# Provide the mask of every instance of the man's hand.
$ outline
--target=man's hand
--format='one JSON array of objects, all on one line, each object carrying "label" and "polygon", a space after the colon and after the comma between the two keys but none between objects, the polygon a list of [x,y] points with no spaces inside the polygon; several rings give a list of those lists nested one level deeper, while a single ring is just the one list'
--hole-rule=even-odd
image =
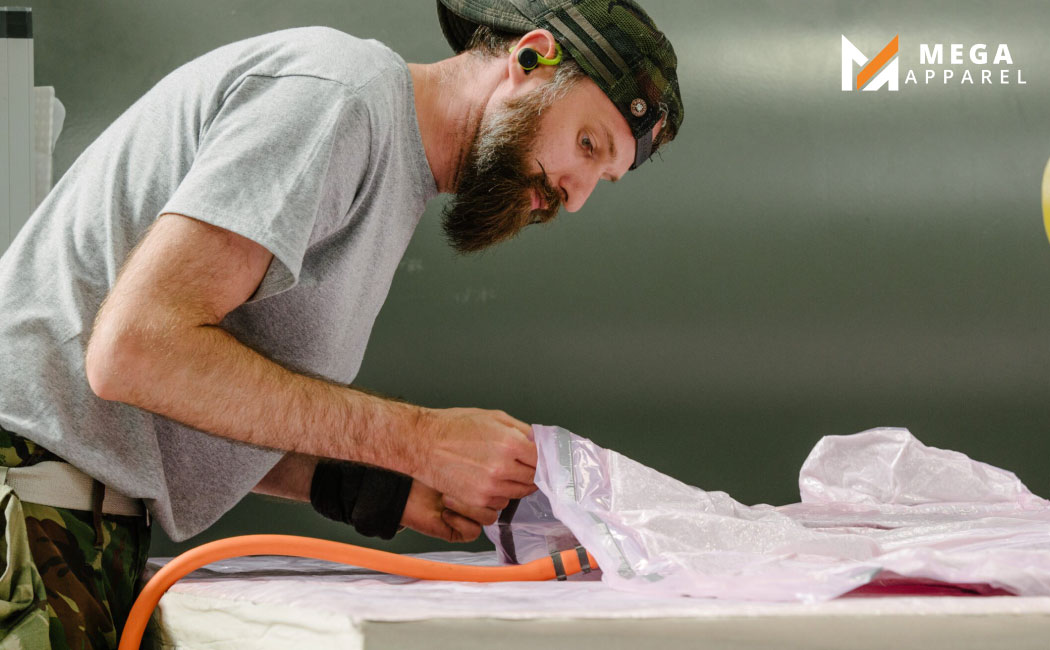
[{"label": "man's hand", "polygon": [[454,511],[447,508],[447,499],[438,492],[418,480],[414,479],[400,524],[423,534],[452,542],[469,542],[477,538],[481,532],[481,526],[495,523],[497,512],[488,509],[460,506],[462,510]]},{"label": "man's hand", "polygon": [[463,509],[483,509],[493,512],[503,509],[511,499],[521,498],[535,491],[534,479],[537,460],[537,452],[530,427],[501,411],[455,408],[426,411],[420,426],[422,461],[411,474],[450,498]]}]

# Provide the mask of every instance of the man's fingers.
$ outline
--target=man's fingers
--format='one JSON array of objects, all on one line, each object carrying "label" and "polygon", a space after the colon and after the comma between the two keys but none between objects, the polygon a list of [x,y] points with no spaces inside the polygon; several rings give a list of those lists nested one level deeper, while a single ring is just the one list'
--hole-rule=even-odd
[{"label": "man's fingers", "polygon": [[536,485],[531,482],[525,483],[506,481],[501,486],[500,494],[506,496],[511,499],[518,499],[523,498],[536,491]]},{"label": "man's fingers", "polygon": [[519,422],[515,429],[526,437],[527,440],[522,442],[517,452],[516,459],[520,462],[533,468],[535,468],[538,458],[537,448],[534,439],[532,428],[529,426]]},{"label": "man's fingers", "polygon": [[534,441],[534,433],[531,426],[510,416],[503,411],[496,411],[497,420],[513,428],[527,439],[528,443],[520,445],[517,459],[523,463],[535,467],[537,462],[537,456],[536,447]]},{"label": "man's fingers", "polygon": [[532,485],[534,481],[536,469],[534,466],[529,466],[519,461],[512,466],[504,477],[506,481],[528,485]]},{"label": "man's fingers", "polygon": [[499,511],[506,507],[506,503],[502,507],[496,508],[471,506],[445,494],[442,499],[444,507],[468,518],[482,525],[489,525],[495,522],[498,516]]},{"label": "man's fingers", "polygon": [[521,483],[510,481],[498,481],[490,484],[484,491],[465,494],[460,490],[456,496],[463,502],[474,506],[500,510],[506,507],[510,500],[523,498],[536,491],[536,486],[532,483]]},{"label": "man's fingers", "polygon": [[478,484],[473,488],[448,490],[445,494],[450,494],[457,498],[461,504],[477,508],[485,508],[499,511],[506,507],[510,500],[523,498],[535,492],[537,488],[531,481],[527,483],[507,480],[491,480]]},{"label": "man's fingers", "polygon": [[489,509],[499,512],[508,506],[511,498],[499,496],[490,498],[482,509]]},{"label": "man's fingers", "polygon": [[538,453],[534,443],[525,451],[524,455],[518,458],[518,462],[529,468],[534,472],[538,463]]},{"label": "man's fingers", "polygon": [[441,518],[439,513],[434,519],[413,527],[414,530],[425,535],[447,541],[451,541],[455,533],[448,524]]},{"label": "man's fingers", "polygon": [[472,541],[480,535],[481,531],[481,526],[475,521],[457,513],[447,509],[442,511],[441,518],[451,528],[453,533],[449,540],[453,542],[467,542]]}]

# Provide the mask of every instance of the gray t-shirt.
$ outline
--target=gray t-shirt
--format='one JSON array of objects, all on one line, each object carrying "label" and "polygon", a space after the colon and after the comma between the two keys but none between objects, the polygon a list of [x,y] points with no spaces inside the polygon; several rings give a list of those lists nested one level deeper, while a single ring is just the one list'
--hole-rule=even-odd
[{"label": "gray t-shirt", "polygon": [[133,497],[141,497],[172,539],[183,540],[206,528],[250,491],[280,458],[282,453],[228,441],[130,406],[96,398],[85,379],[84,356],[94,318],[128,254],[159,215],[171,211],[228,229],[261,244],[276,256],[255,295],[221,323],[242,342],[290,368],[346,384],[356,377],[372,326],[425,205],[437,192],[418,129],[410,75],[403,60],[379,42],[360,40],[328,28],[304,28],[277,32],[222,47],[175,70],[132,106],[85,151],[56,186],[0,260],[0,424],[48,448],[92,476]]}]

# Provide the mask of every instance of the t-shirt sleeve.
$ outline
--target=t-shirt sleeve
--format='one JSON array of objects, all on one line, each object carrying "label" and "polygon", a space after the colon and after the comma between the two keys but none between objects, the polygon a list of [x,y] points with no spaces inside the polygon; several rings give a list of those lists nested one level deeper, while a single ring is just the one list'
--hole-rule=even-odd
[{"label": "t-shirt sleeve", "polygon": [[303,260],[317,231],[333,231],[349,210],[369,157],[366,117],[345,87],[333,81],[307,76],[270,77],[248,76],[227,93],[214,117],[204,126],[191,168],[159,214],[176,213],[232,231],[263,246],[275,256],[251,302],[289,289],[297,283]]}]

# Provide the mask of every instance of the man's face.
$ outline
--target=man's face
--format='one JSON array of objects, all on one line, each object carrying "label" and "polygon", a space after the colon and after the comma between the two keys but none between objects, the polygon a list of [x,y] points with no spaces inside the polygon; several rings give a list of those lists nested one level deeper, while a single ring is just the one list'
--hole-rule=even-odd
[{"label": "man's face", "polygon": [[600,179],[616,180],[628,170],[634,159],[635,142],[626,121],[608,98],[593,81],[585,77],[578,80],[564,96],[548,105],[541,87],[510,98],[499,109],[486,111],[460,174],[458,192],[445,208],[443,225],[449,243],[461,252],[478,251],[511,238],[529,224],[552,221],[563,204],[570,213],[580,209]]}]

